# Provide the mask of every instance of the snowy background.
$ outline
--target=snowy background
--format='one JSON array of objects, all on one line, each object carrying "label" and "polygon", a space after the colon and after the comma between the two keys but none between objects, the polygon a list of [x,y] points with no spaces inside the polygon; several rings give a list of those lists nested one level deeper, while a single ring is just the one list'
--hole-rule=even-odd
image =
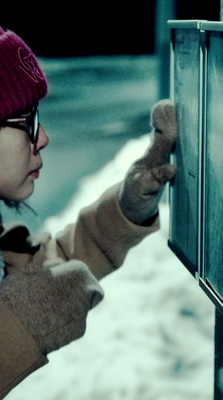
[{"label": "snowy background", "polygon": [[[105,300],[89,314],[85,337],[48,356],[50,363],[29,377],[7,396],[8,400],[184,400],[213,400],[213,361],[214,308],[193,279],[167,246],[169,219],[169,210],[166,201],[160,204],[161,230],[145,239],[142,243],[130,251],[122,268],[101,281],[105,294]],[[53,63],[43,60],[51,81],[51,92],[41,110],[42,120],[55,133],[51,141],[52,146],[45,150],[45,167],[31,204],[39,213],[38,219],[26,215],[34,230],[38,230],[40,225],[54,234],[68,222],[74,221],[80,208],[92,202],[108,187],[122,178],[131,163],[143,153],[150,142],[148,118],[149,109],[157,99],[157,84],[156,65],[154,60],[143,58],[114,59],[112,66],[106,61],[85,65],[73,61]]]}]

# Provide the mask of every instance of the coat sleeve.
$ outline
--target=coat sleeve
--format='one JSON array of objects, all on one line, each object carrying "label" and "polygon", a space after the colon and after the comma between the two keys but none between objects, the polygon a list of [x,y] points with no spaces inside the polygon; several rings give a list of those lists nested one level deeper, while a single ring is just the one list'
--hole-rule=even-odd
[{"label": "coat sleeve", "polygon": [[0,301],[0,377],[0,399],[3,399],[9,392],[29,375],[36,370],[47,363],[48,359],[42,354],[33,338],[19,319],[6,307],[2,301]]},{"label": "coat sleeve", "polygon": [[138,226],[129,221],[123,214],[120,208],[119,201],[119,190],[120,184],[116,184],[105,192],[95,203],[81,210],[77,223],[69,225],[55,237],[56,245],[63,255],[64,258],[68,260],[74,258],[84,261],[98,280],[115,270],[121,266],[130,248],[132,248],[148,235],[158,230],[160,226],[159,221],[159,216],[156,217],[149,226]]}]

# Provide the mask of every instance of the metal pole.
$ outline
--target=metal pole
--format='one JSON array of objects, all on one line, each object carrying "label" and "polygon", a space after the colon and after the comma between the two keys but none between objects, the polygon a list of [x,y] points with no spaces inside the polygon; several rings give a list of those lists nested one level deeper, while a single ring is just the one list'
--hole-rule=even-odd
[{"label": "metal pole", "polygon": [[[214,353],[215,351],[214,360],[214,400],[223,400],[223,315],[219,312],[217,308],[215,310],[215,338]],[[220,0],[220,13],[219,17],[220,21],[223,21],[223,0]]]},{"label": "metal pole", "polygon": [[[216,308],[215,313],[215,344],[214,349],[215,353],[214,364],[214,400],[223,400],[223,317],[221,313]],[[223,0],[220,0],[220,21],[223,21]]]},{"label": "metal pole", "polygon": [[223,21],[223,0],[220,0],[220,21]]},{"label": "metal pole", "polygon": [[223,400],[223,317],[221,313],[216,309],[215,316],[215,350],[214,371],[214,400]]},{"label": "metal pole", "polygon": [[157,0],[156,3],[155,31],[155,51],[159,58],[159,89],[158,98],[161,99],[165,98],[169,98],[170,94],[169,82],[170,60],[170,32],[166,21],[176,18],[176,0]]}]

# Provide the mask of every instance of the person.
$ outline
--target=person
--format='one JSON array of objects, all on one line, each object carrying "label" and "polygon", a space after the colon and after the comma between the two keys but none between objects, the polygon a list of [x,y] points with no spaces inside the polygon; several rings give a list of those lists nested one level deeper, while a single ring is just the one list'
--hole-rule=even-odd
[{"label": "person", "polygon": [[[110,188],[93,204],[81,210],[76,222],[74,220],[53,238],[48,233],[32,236],[24,224],[14,224],[8,225],[1,221],[0,236],[0,266],[1,270],[0,297],[0,399],[4,398],[17,385],[30,374],[48,362],[47,354],[84,335],[88,311],[101,301],[104,294],[98,281],[121,266],[129,249],[137,244],[148,235],[158,230],[160,225],[158,206],[165,184],[175,176],[175,167],[169,163],[169,157],[176,140],[177,134],[174,108],[170,100],[162,100],[152,109],[153,137],[152,144],[143,157],[135,162],[130,168],[124,180]],[[16,33],[0,28],[0,199],[8,205],[17,207],[32,194],[42,166],[41,152],[48,144],[48,138],[38,119],[38,103],[47,95],[47,83],[46,78],[30,48]]]}]

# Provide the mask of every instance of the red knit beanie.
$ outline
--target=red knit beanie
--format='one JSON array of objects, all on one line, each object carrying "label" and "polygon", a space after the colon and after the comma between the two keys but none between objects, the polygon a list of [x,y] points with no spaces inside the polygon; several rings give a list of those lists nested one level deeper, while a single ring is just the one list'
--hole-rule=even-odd
[{"label": "red knit beanie", "polygon": [[47,92],[47,81],[40,67],[36,58],[29,47],[24,42],[20,37],[10,30],[4,31],[0,26],[0,121],[15,114],[23,111],[35,102],[37,102],[45,96]]}]

